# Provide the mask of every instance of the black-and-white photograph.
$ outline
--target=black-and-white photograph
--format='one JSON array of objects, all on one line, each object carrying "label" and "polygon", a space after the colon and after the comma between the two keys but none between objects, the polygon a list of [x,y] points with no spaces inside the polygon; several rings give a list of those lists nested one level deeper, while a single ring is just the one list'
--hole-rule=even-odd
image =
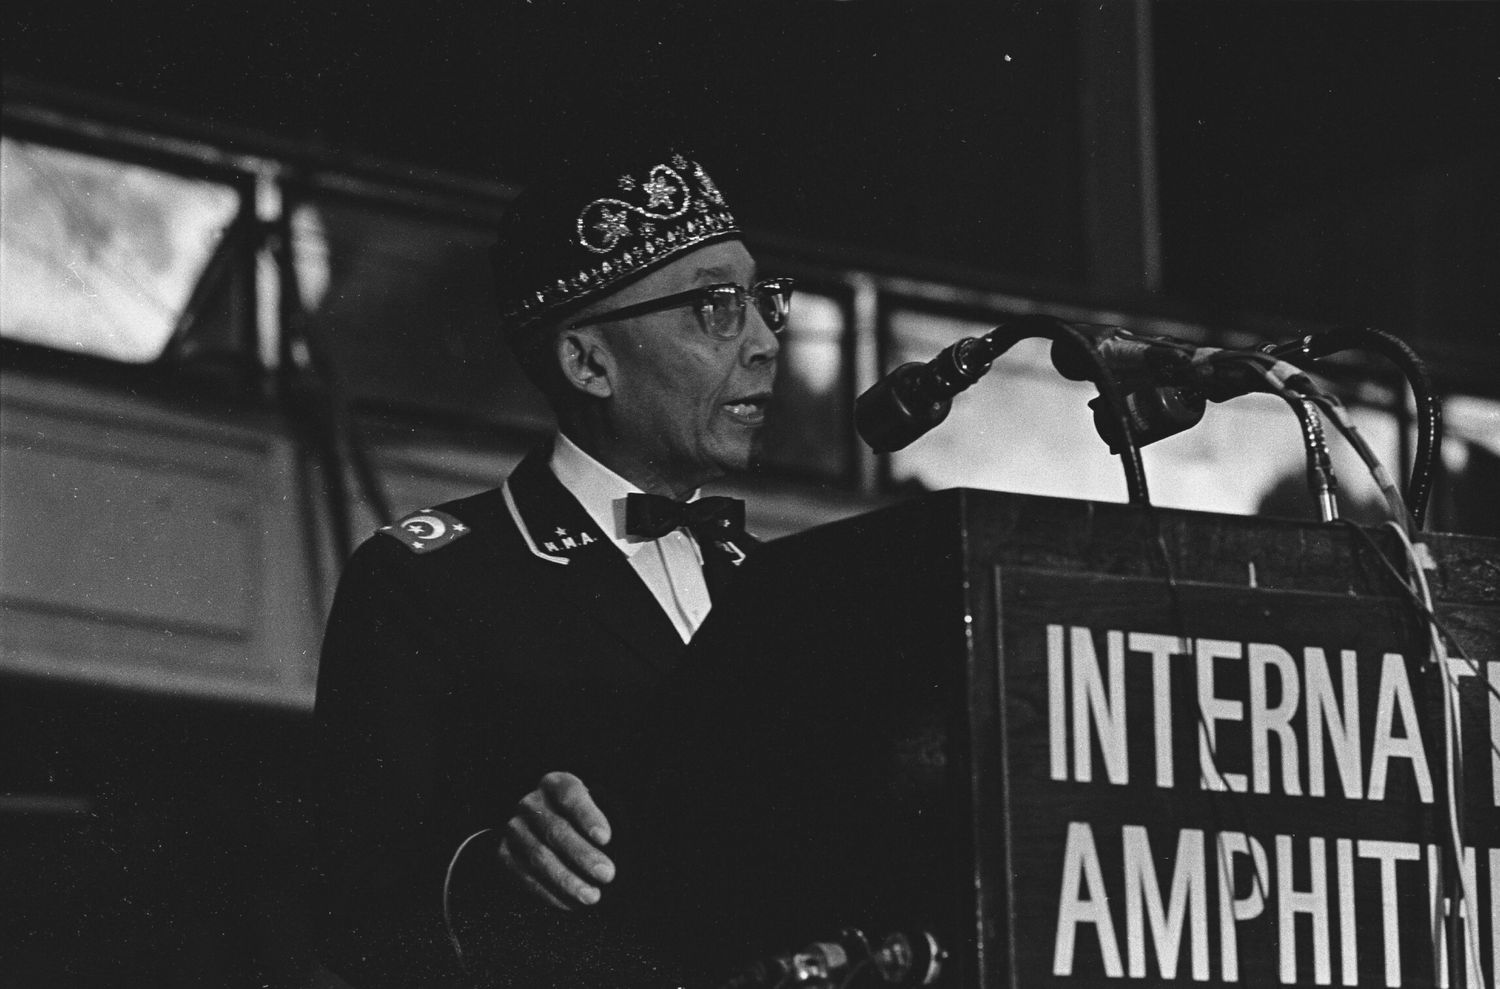
[{"label": "black-and-white photograph", "polygon": [[445,3],[11,0],[0,21],[0,985],[22,989],[977,989],[1352,986],[1494,989],[1500,952],[1500,3],[1332,0],[451,0]]}]

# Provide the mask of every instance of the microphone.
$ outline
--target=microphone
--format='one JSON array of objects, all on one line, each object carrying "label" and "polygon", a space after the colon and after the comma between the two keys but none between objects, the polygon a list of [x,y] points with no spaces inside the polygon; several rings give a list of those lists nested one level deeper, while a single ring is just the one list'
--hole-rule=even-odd
[{"label": "microphone", "polygon": [[718,989],[775,989],[789,985],[801,985],[824,989],[832,986],[836,977],[840,987],[884,985],[907,988],[933,985],[937,982],[948,954],[931,932],[922,929],[910,934],[902,931],[892,932],[874,949],[859,929],[850,928],[842,931],[836,940],[814,942],[800,951],[784,953],[761,959],[720,985]]},{"label": "microphone", "polygon": [[767,989],[795,983],[805,985],[816,981],[823,984],[836,973],[847,970],[851,962],[848,945],[833,941],[811,943],[800,951],[782,953],[758,960],[721,985],[717,989]]},{"label": "microphone", "polygon": [[858,433],[874,452],[883,453],[901,449],[941,423],[949,414],[953,397],[983,377],[997,356],[1011,344],[1007,341],[1002,347],[993,342],[993,334],[980,338],[966,338],[948,347],[927,363],[910,362],[897,367],[858,397],[855,404],[855,424]]},{"label": "microphone", "polygon": [[[1206,402],[1202,393],[1174,386],[1153,387],[1126,393],[1123,397],[1125,411],[1137,446],[1142,447],[1184,431],[1200,422],[1206,412]],[[1108,445],[1110,453],[1118,455],[1125,446],[1125,438],[1121,436],[1118,421],[1104,397],[1100,395],[1089,401],[1088,406],[1092,411],[1096,432]]]},{"label": "microphone", "polygon": [[953,397],[982,378],[997,357],[1028,336],[1054,336],[1063,324],[1058,318],[1042,314],[1028,314],[1015,317],[979,337],[965,338],[951,345],[926,364],[911,362],[894,369],[855,400],[855,429],[873,451],[883,453],[901,449],[944,421],[950,410]]},{"label": "microphone", "polygon": [[891,933],[870,956],[871,966],[885,984],[901,987],[933,986],[941,975],[944,963],[949,955],[930,931],[921,930],[910,936],[903,932]]},{"label": "microphone", "polygon": [[[1111,326],[1080,326],[1077,330],[1089,339],[1092,350],[1124,390],[1124,406],[1137,446],[1145,446],[1193,427],[1203,418],[1207,401],[1221,402],[1253,392],[1277,391],[1253,364],[1254,357],[1163,336],[1138,335]],[[1072,337],[1054,339],[1051,356],[1055,369],[1069,380],[1098,380],[1099,368]],[[1266,346],[1257,351],[1274,362],[1269,368],[1283,384],[1295,384],[1302,372],[1281,359],[1295,352],[1307,352],[1308,340]],[[1116,455],[1126,446],[1116,419],[1102,395],[1090,401],[1096,431]]]},{"label": "microphone", "polygon": [[[1158,384],[1184,369],[1199,348],[1171,337],[1135,335],[1114,326],[1076,325],[1075,330],[1088,339],[1092,349],[1122,388],[1128,389],[1145,384]],[[1099,373],[1097,366],[1074,338],[1069,336],[1054,339],[1050,354],[1055,369],[1066,379],[1078,381],[1095,381]]]},{"label": "microphone", "polygon": [[[858,397],[854,415],[857,432],[874,452],[883,453],[901,449],[942,422],[949,413],[953,397],[984,375],[996,357],[1024,338],[1038,336],[1053,339],[1053,362],[1067,375],[1076,379],[1096,377],[1079,369],[1079,362],[1092,361],[1094,347],[1115,337],[1120,331],[1074,327],[1053,316],[1037,313],[1020,316],[991,330],[981,338],[966,338],[950,346],[927,364],[909,363],[895,369]],[[1181,363],[1180,346],[1174,343],[1124,348],[1115,363],[1158,367]],[[1132,504],[1149,504],[1144,471],[1135,444],[1126,442],[1121,450],[1129,498]],[[1077,344],[1059,347],[1059,340],[1075,338],[1078,334],[1091,334],[1088,348]],[[1112,379],[1100,383],[1105,394],[1119,395]]]},{"label": "microphone", "polygon": [[[1253,392],[1276,392],[1252,363],[1252,353],[1199,345],[1167,336],[1145,336],[1108,326],[1083,326],[1076,328],[1091,341],[1091,346],[1113,378],[1141,405],[1169,406],[1195,396],[1219,403]],[[1097,380],[1100,371],[1075,341],[1069,338],[1055,339],[1050,353],[1056,371],[1072,381]],[[1303,340],[1291,344],[1266,346],[1256,352],[1274,361],[1271,367],[1283,383],[1293,383],[1301,371],[1281,359],[1303,348]],[[1146,398],[1141,392],[1174,386],[1180,393]],[[1182,418],[1176,410],[1167,416],[1174,421]],[[1196,418],[1181,428],[1195,424]]]}]

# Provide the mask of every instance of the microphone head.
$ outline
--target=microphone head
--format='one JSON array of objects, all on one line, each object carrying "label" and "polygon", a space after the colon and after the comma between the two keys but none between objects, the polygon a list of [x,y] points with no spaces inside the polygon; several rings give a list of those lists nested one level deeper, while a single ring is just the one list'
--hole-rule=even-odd
[{"label": "microphone head", "polygon": [[914,987],[935,985],[939,979],[949,955],[930,931],[921,930],[909,935],[904,932],[891,933],[871,956],[871,963],[884,983],[901,987]]},{"label": "microphone head", "polygon": [[[1141,447],[1184,431],[1197,424],[1205,415],[1206,403],[1203,395],[1180,388],[1168,386],[1128,392],[1123,397],[1127,415],[1137,446]],[[1109,447],[1111,454],[1118,454],[1126,447],[1114,414],[1105,396],[1099,395],[1087,403],[1093,411],[1096,431]]]},{"label": "microphone head", "polygon": [[951,410],[951,399],[924,399],[922,394],[931,390],[922,387],[922,375],[930,373],[926,365],[913,362],[903,365],[872,386],[856,399],[854,418],[857,432],[874,452],[881,453],[902,449],[943,421]]}]

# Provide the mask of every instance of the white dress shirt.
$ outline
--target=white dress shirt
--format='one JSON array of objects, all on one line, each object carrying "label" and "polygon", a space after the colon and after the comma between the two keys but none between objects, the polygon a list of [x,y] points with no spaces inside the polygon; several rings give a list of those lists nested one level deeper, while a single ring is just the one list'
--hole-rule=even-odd
[{"label": "white dress shirt", "polygon": [[688,642],[707,616],[711,603],[703,572],[701,551],[691,533],[679,528],[655,540],[625,536],[625,496],[642,490],[597,461],[563,434],[558,434],[550,461],[551,470],[599,527],[620,549],[666,613],[684,642]]}]

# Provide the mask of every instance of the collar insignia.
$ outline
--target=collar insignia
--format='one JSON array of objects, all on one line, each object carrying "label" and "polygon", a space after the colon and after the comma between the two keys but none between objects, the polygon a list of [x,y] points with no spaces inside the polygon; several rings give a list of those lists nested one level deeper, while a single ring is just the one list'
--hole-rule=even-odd
[{"label": "collar insignia", "polygon": [[397,539],[415,553],[427,553],[448,545],[468,534],[470,530],[468,526],[450,514],[432,509],[421,509],[404,517],[395,523],[382,527],[378,531]]},{"label": "collar insignia", "polygon": [[552,530],[548,538],[540,543],[541,549],[545,552],[553,554],[563,553],[593,544],[600,541],[586,529],[573,532],[564,527],[559,525]]}]

